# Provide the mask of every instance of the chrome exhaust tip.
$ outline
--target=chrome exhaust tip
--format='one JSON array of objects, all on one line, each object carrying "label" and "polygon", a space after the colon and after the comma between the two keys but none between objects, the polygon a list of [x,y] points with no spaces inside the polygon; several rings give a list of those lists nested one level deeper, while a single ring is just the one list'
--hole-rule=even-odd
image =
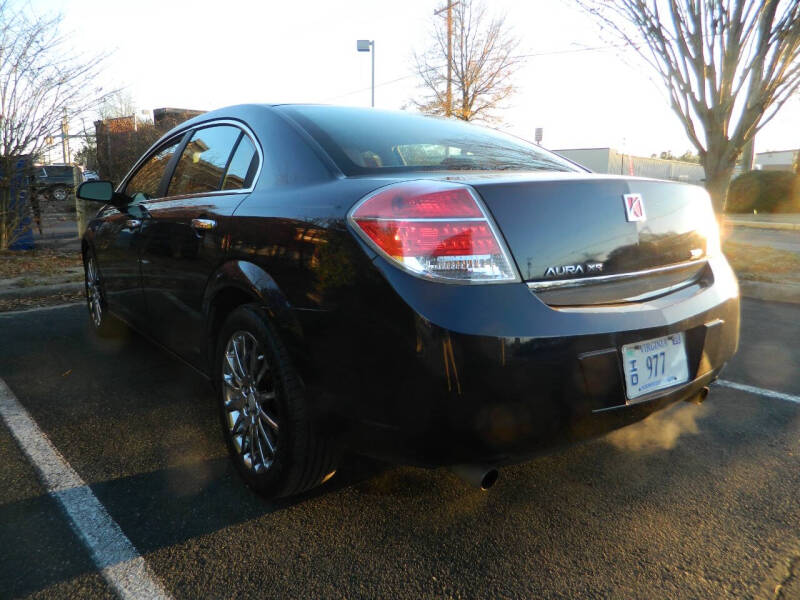
[{"label": "chrome exhaust tip", "polygon": [[457,465],[450,467],[450,471],[472,486],[485,491],[492,487],[496,482],[499,476],[499,472],[496,468],[483,465],[476,465],[466,464],[464,465]]}]

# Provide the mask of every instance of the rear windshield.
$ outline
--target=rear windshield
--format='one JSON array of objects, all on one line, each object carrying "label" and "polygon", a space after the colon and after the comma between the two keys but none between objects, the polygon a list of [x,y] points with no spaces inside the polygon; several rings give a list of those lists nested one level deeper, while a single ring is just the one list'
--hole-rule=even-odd
[{"label": "rear windshield", "polygon": [[323,106],[282,106],[278,108],[292,117],[317,141],[346,175],[370,174],[414,170],[424,171],[451,170],[491,171],[500,170],[529,171],[533,170],[574,171],[580,170],[567,161],[523,140],[492,130],[458,121],[419,116],[415,114],[354,108]]}]

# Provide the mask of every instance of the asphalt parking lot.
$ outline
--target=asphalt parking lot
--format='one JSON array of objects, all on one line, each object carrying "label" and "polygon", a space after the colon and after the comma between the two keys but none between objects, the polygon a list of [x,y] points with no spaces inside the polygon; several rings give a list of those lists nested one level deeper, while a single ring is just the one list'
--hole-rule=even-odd
[{"label": "asphalt parking lot", "polygon": [[[154,577],[173,598],[224,597],[313,598],[800,598],[800,405],[791,399],[800,396],[800,305],[743,300],[741,349],[722,377],[726,380],[784,393],[781,398],[716,386],[703,406],[683,404],[618,433],[501,471],[499,483],[487,494],[468,487],[450,473],[351,461],[327,485],[301,498],[277,503],[265,502],[245,488],[226,457],[209,385],[192,371],[136,335],[101,344],[89,337],[83,305],[0,316],[0,377],[145,560]],[[0,426],[0,597],[114,598],[115,592],[7,428]]]}]

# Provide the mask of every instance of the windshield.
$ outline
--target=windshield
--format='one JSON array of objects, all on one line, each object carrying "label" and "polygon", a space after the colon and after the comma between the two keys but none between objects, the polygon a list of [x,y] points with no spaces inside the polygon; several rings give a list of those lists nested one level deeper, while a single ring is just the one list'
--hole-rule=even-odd
[{"label": "windshield", "polygon": [[304,128],[323,148],[346,175],[374,174],[395,171],[419,170],[424,171],[449,170],[489,171],[504,170],[525,171],[538,170],[561,171],[579,171],[571,163],[532,144],[497,131],[457,121],[425,117],[409,113],[326,106],[282,106],[278,109],[288,114]]}]

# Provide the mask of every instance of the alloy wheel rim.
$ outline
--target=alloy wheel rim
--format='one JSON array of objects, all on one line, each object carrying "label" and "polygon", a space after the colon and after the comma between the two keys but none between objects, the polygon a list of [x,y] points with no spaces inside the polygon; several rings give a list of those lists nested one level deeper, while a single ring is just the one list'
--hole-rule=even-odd
[{"label": "alloy wheel rim", "polygon": [[275,417],[276,399],[276,390],[269,365],[261,345],[252,334],[246,331],[235,331],[228,340],[222,359],[222,379],[225,422],[233,445],[248,470],[258,473],[266,472],[273,465],[278,445],[279,424]]},{"label": "alloy wheel rim", "polygon": [[60,189],[56,189],[53,193],[53,197],[58,201],[62,201],[67,198],[67,194],[65,190],[58,188]]},{"label": "alloy wheel rim", "polygon": [[93,258],[87,259],[86,274],[87,298],[90,315],[95,326],[100,327],[102,320],[102,306],[100,289],[98,272]]}]

